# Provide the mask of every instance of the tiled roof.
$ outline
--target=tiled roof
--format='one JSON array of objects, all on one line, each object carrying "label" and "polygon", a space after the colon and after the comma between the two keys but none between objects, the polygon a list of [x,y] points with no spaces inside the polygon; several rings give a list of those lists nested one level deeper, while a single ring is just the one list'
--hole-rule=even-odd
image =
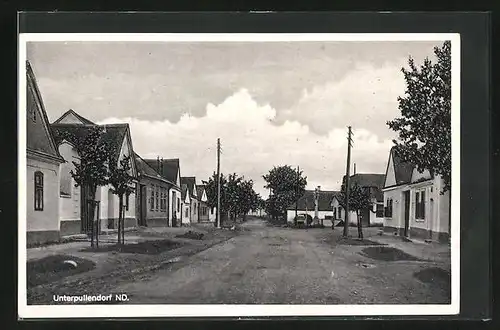
[{"label": "tiled roof", "polygon": [[409,162],[404,162],[398,154],[397,150],[394,146],[391,151],[394,167],[395,179],[397,185],[402,184],[409,183],[411,180],[412,173],[415,167],[415,165]]},{"label": "tiled roof", "polygon": [[84,117],[75,112],[73,109],[70,109],[67,111],[62,115],[55,121],[54,120],[54,124],[60,123],[60,121],[70,114],[72,114],[79,119],[82,123],[82,124],[89,125],[96,125],[96,124]]},{"label": "tiled roof", "polygon": [[[26,145],[27,149],[35,152],[39,152],[62,162],[63,159],[59,152],[51,130],[49,122],[35,76],[33,70],[29,61],[26,61],[26,75],[27,80],[26,91],[27,92],[26,99],[27,103],[26,114],[28,118],[26,125]],[[33,117],[33,112],[35,115],[34,120],[28,119]]]},{"label": "tiled roof", "polygon": [[187,184],[181,184],[181,197],[183,202],[185,201],[187,192],[188,191],[188,187]]},{"label": "tiled roof", "polygon": [[205,189],[205,185],[196,185],[197,196],[200,201],[203,195],[203,193]]},{"label": "tiled roof", "polygon": [[144,159],[145,162],[165,179],[175,185],[177,180],[177,174],[179,161],[178,159],[158,160],[160,159]]},{"label": "tiled roof", "polygon": [[[367,188],[371,188],[370,191],[371,195],[378,201],[383,201],[383,193],[381,189],[383,188],[385,181],[385,174],[373,174],[360,173],[350,176],[349,183],[351,187],[356,184],[361,187]],[[345,182],[346,176],[343,177],[343,182]]]},{"label": "tiled roof", "polygon": [[[69,124],[59,124],[51,124],[52,131],[56,142],[58,145],[65,139],[69,139],[72,144],[83,143],[81,142],[95,125]],[[106,130],[105,131],[103,136],[110,144],[114,150],[113,158],[117,161],[118,160],[123,142],[128,130],[128,124],[124,123],[125,124],[119,124],[99,125]]]},{"label": "tiled roof", "polygon": [[[332,209],[331,204],[332,199],[339,193],[336,191],[319,191],[318,211],[329,211]],[[315,209],[314,196],[314,190],[306,190],[303,196],[298,200],[297,207],[298,210],[309,210],[313,211]],[[288,210],[295,210],[295,203],[294,203],[288,207]]]},{"label": "tiled roof", "polygon": [[158,178],[159,179],[163,179],[161,175],[159,174],[150,166],[136,153],[135,152],[135,156],[137,168],[138,172],[142,175],[146,175],[152,177]]},{"label": "tiled roof", "polygon": [[181,177],[181,183],[182,185],[186,184],[189,189],[191,196],[196,198],[198,197],[193,195],[193,191],[195,191],[196,187],[196,178],[194,177]]}]

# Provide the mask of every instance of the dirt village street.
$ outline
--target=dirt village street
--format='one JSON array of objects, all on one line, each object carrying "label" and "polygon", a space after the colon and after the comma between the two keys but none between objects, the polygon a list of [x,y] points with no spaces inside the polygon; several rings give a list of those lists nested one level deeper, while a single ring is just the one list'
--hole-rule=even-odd
[{"label": "dirt village street", "polygon": [[[117,250],[103,238],[99,249],[92,250],[87,242],[71,242],[50,246],[28,249],[28,292],[28,304],[61,304],[53,300],[56,295],[94,295],[127,294],[128,304],[421,304],[450,304],[450,246],[445,244],[404,241],[398,237],[379,233],[379,228],[365,228],[365,238],[362,242],[355,239],[341,240],[342,228],[336,227],[298,229],[272,225],[261,219],[251,217],[231,230],[200,227],[150,229],[126,234],[128,243]],[[47,266],[52,259],[55,265],[62,265],[66,259],[77,261],[77,269]],[[357,228],[351,228],[354,237]]]}]

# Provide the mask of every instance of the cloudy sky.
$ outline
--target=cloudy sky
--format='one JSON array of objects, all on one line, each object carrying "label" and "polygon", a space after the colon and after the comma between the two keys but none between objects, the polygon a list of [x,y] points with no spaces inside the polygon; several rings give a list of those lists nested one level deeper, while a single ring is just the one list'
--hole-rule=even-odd
[{"label": "cloudy sky", "polygon": [[352,159],[359,173],[384,173],[390,147],[395,134],[386,126],[386,121],[398,116],[397,96],[402,95],[405,87],[401,71],[410,54],[419,64],[426,57],[433,59],[433,48],[438,42],[268,42],[264,43],[204,42],[30,42],[27,47],[27,55],[33,66],[51,123],[70,108],[92,121],[100,123],[130,123],[134,150],[143,157],[181,158],[181,176],[196,176],[198,180],[205,179],[216,169],[216,139],[220,136],[222,146],[221,169],[223,173],[236,172],[254,180],[256,191],[267,197],[262,176],[275,165],[299,165],[308,178],[308,189],[319,185],[326,190],[338,190],[346,167],[347,125],[353,126],[354,140]]}]

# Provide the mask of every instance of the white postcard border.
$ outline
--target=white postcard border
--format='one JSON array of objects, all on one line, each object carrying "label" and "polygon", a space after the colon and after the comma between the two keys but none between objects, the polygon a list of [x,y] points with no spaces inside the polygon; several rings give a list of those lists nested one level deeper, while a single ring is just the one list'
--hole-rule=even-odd
[{"label": "white postcard border", "polygon": [[[265,316],[376,316],[399,315],[455,315],[459,313],[460,297],[460,34],[456,33],[334,33],[295,34],[281,33],[259,33],[255,34],[243,33],[166,33],[132,34],[32,33],[19,35],[18,44],[19,49],[18,80],[18,241],[18,314],[20,319],[39,318],[75,318],[122,317],[126,318],[141,317],[242,317]],[[26,201],[26,113],[21,109],[26,109],[26,42],[61,42],[65,41],[78,42],[102,41],[143,42],[244,42],[353,41],[443,41],[451,40],[452,64],[452,113],[451,117],[452,135],[452,188],[451,213],[452,217],[451,236],[451,304],[385,305],[202,305],[27,305],[26,286],[26,220]]]}]

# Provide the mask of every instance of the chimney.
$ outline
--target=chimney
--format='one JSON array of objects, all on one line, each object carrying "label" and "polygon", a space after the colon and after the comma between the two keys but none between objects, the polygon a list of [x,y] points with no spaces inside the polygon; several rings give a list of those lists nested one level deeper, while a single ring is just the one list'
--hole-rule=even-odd
[{"label": "chimney", "polygon": [[354,163],[354,176],[356,173],[356,163]]},{"label": "chimney", "polygon": [[157,168],[159,171],[160,167],[160,159],[158,155],[157,157]]},{"label": "chimney", "polygon": [[163,158],[161,158],[160,163],[160,174],[163,175]]}]

